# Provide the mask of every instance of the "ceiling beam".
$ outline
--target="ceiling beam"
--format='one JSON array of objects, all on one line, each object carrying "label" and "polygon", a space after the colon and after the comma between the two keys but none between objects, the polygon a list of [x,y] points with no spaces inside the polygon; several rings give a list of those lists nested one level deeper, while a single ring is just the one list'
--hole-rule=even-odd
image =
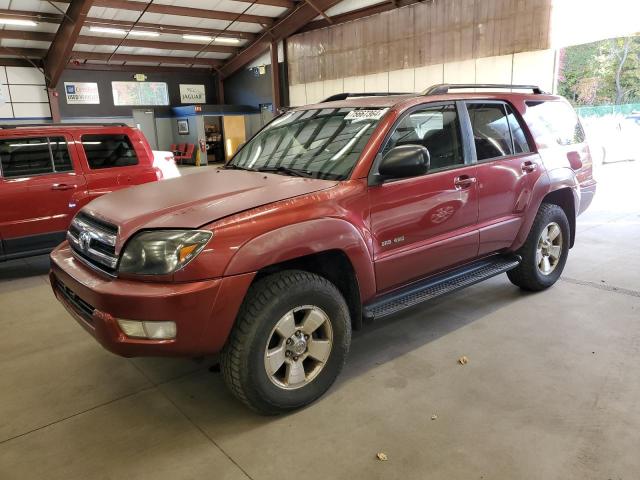
[{"label": "ceiling beam", "polygon": [[191,65],[204,65],[212,67],[216,67],[222,64],[222,60],[206,58],[183,57],[160,55],[145,55],[123,54],[117,54],[113,55],[109,53],[91,52],[86,52],[74,51],[72,58],[75,60],[93,60],[117,62],[133,62],[158,63],[165,63]]},{"label": "ceiling beam", "polygon": [[239,53],[220,68],[219,73],[223,79],[228,77],[268,50],[272,41],[279,41],[295,33],[301,28],[318,16],[317,8],[323,11],[339,3],[342,0],[314,0],[314,7],[306,3],[301,3],[298,7],[283,18],[265,32],[260,35],[257,40]]},{"label": "ceiling beam", "polygon": [[53,23],[61,23],[64,15],[20,10],[0,9],[0,18],[9,19],[26,20],[30,20],[38,22]]},{"label": "ceiling beam", "polygon": [[[81,45],[100,45],[134,47],[164,50],[182,50],[186,51],[228,53],[237,53],[238,48],[224,45],[207,45],[188,43],[143,40],[127,38],[123,40],[118,38],[79,35],[75,43]],[[56,34],[47,32],[29,32],[9,30],[0,30],[0,39],[15,39],[33,41],[52,42]]]},{"label": "ceiling beam", "polygon": [[[262,25],[270,25],[274,23],[274,19],[271,17],[222,11],[161,4],[152,4],[148,6],[148,2],[124,0],[94,0],[93,6],[141,12],[146,10],[147,13],[193,17],[200,19],[204,18],[211,19],[229,21],[236,21],[248,23],[254,23]],[[71,0],[67,0],[60,3],[67,3]],[[293,1],[288,3],[293,7]]]},{"label": "ceiling beam", "polygon": [[[254,33],[235,30],[210,29],[195,27],[187,27],[176,25],[166,25],[142,22],[138,22],[134,27],[141,30],[150,30],[168,34],[183,35],[187,34],[194,35],[216,36],[219,35],[252,40],[256,38],[256,34]],[[118,28],[128,29],[134,26],[134,22],[116,20],[92,18],[88,18],[84,25],[91,26],[110,26]]]},{"label": "ceiling beam", "polygon": [[[167,25],[143,22],[138,22],[135,27],[142,30],[151,30],[163,33],[179,35],[190,34],[194,34],[212,36],[221,35],[247,39],[252,40],[256,38],[256,34],[249,32],[234,30],[211,29],[173,25]],[[0,18],[32,20],[37,22],[58,24],[62,22],[63,16],[59,14],[45,13],[26,11],[0,9]],[[134,22],[128,21],[87,17],[85,21],[85,26],[109,26],[118,28],[129,29],[134,26]]]},{"label": "ceiling beam", "polygon": [[[289,9],[294,8],[295,4],[293,0],[232,0],[237,2],[246,3],[252,3],[256,4],[280,7]],[[120,8],[107,5],[113,3],[112,0],[99,0],[95,2],[95,6],[105,7],[112,8]],[[53,0],[59,3],[69,3],[71,0]]]},{"label": "ceiling beam", "polygon": [[[112,64],[108,65],[84,63],[77,65],[72,63],[67,66],[68,70],[108,71],[135,72],[139,72],[143,71],[145,73],[150,72],[155,73],[160,72],[169,72],[182,73],[186,75],[192,74],[207,73],[211,72],[211,67],[204,66],[200,67],[195,66],[190,68],[188,67],[152,66],[128,65],[120,65]],[[0,63],[1,65],[3,60],[0,57]]]},{"label": "ceiling beam", "polygon": [[297,33],[301,33],[351,21],[361,18],[373,15],[414,4],[422,2],[424,0],[396,0],[393,2],[383,3],[355,10],[342,14],[336,15],[331,17],[331,24],[324,18],[309,23],[302,27]]},{"label": "ceiling beam", "polygon": [[69,61],[70,56],[85,19],[92,5],[94,0],[72,0],[44,59],[44,66],[45,74],[49,80],[49,87],[55,89],[63,71]]},{"label": "ceiling beam", "polygon": [[232,53],[237,53],[238,49],[237,47],[218,45],[208,45],[188,43],[176,42],[156,41],[133,39],[129,38],[122,40],[117,38],[113,38],[92,36],[86,36],[80,35],[76,44],[91,45],[111,45],[125,47],[135,47],[156,49],[163,50],[177,50],[203,52]]},{"label": "ceiling beam", "polygon": [[[202,65],[210,67],[216,67],[222,64],[222,60],[205,58],[181,57],[177,57],[162,55],[144,55],[122,54],[115,54],[111,59],[112,62],[133,62],[164,63],[191,65]],[[11,56],[17,55],[32,59],[42,59],[47,54],[47,50],[40,49],[5,47],[0,45],[0,54]],[[86,52],[74,51],[71,57],[72,61],[98,60],[107,62],[111,56],[111,53]],[[68,69],[71,65],[65,65]]]}]

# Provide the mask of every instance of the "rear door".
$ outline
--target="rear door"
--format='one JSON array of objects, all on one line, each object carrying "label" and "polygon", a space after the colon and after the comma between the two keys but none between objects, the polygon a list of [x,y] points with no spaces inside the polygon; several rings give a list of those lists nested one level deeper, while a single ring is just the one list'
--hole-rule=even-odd
[{"label": "rear door", "polygon": [[524,213],[531,197],[532,187],[542,171],[539,156],[533,152],[522,125],[522,121],[511,106],[504,101],[465,101],[473,135],[473,145],[477,162],[477,171],[479,202],[479,211],[478,224],[480,239],[479,255],[489,254],[509,247],[513,242],[524,219]]},{"label": "rear door", "polygon": [[391,289],[411,281],[463,263],[476,257],[478,249],[478,234],[476,228],[478,213],[478,199],[476,179],[476,166],[471,164],[468,148],[464,146],[457,106],[453,103],[424,105],[405,114],[396,125],[379,158],[396,145],[423,144],[430,152],[431,166],[425,175],[386,182],[369,187],[371,227],[374,238],[374,259],[378,291]]},{"label": "rear door", "polygon": [[132,139],[127,133],[90,133],[80,135],[82,155],[85,165],[90,198],[95,198],[102,195],[129,186],[154,181],[157,177],[147,153],[137,138]]},{"label": "rear door", "polygon": [[0,232],[4,243],[5,255],[9,258],[30,252],[34,253],[47,251],[62,241],[71,219],[77,209],[76,202],[78,196],[85,190],[85,179],[70,151],[69,144],[71,137],[65,134],[53,134],[49,136],[26,136],[18,138],[0,138],[1,177],[0,182],[0,203],[2,207],[2,214],[0,218]]}]

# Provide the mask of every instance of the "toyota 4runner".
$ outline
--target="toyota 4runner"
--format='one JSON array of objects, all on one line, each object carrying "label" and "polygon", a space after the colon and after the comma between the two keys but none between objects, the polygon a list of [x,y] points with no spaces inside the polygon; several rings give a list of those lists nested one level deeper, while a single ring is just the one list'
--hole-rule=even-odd
[{"label": "toyota 4runner", "polygon": [[[433,298],[505,272],[513,284],[535,292],[552,286],[561,274],[576,235],[576,218],[590,203],[595,192],[590,153],[577,115],[564,99],[541,92],[538,87],[506,85],[437,85],[420,94],[339,94],[315,105],[295,108],[279,116],[252,138],[224,168],[120,191],[96,199],[74,216],[65,241],[51,255],[51,282],[55,294],[75,319],[106,348],[122,356],[159,355],[195,356],[220,352],[224,380],[236,397],[258,412],[269,414],[291,410],[314,401],[330,387],[345,362],[353,330],[370,320],[383,318]],[[477,93],[488,88],[529,90],[533,93]],[[455,92],[462,87],[475,89],[475,93]]]}]

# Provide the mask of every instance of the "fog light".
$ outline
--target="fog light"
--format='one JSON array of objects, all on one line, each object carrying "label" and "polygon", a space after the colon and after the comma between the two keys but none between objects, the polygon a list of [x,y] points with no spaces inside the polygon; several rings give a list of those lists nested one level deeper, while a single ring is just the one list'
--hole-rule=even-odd
[{"label": "fog light", "polygon": [[118,323],[121,329],[126,336],[134,338],[165,339],[175,339],[177,330],[175,322],[167,321],[138,321],[118,319]]},{"label": "fog light", "polygon": [[176,336],[176,326],[175,322],[168,321],[164,322],[144,322],[144,329],[146,334],[148,338],[153,339],[174,339]]},{"label": "fog light", "polygon": [[121,329],[126,336],[136,338],[147,338],[143,327],[143,322],[137,321],[118,319],[118,323]]}]

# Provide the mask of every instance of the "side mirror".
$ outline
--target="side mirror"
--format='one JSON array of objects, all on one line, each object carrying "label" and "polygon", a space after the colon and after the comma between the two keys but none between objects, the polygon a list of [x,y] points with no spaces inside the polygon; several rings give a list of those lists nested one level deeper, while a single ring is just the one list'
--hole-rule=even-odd
[{"label": "side mirror", "polygon": [[428,151],[424,146],[418,145],[403,145],[401,146],[396,146],[386,153],[381,162],[378,170],[381,176],[387,178],[402,178],[422,175],[428,171],[430,160],[430,155]]}]

